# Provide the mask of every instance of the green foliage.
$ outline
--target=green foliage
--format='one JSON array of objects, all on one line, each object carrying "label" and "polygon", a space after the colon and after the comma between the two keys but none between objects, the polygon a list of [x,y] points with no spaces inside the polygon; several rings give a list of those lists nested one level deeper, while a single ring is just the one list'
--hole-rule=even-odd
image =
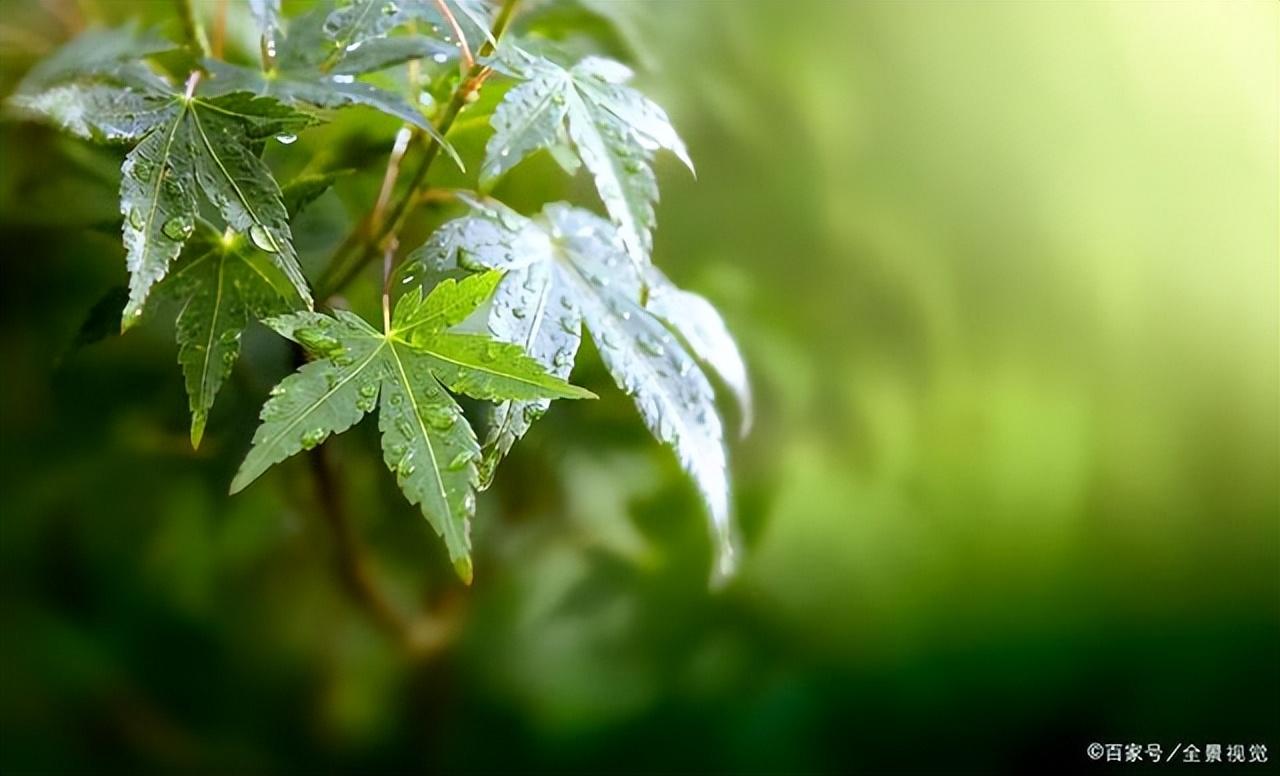
[{"label": "green foliage", "polygon": [[494,133],[487,146],[482,181],[490,183],[535,150],[546,148],[572,173],[577,167],[563,151],[570,144],[594,178],[598,192],[629,255],[638,265],[648,261],[655,222],[652,204],[658,199],[657,182],[649,162],[655,149],[665,148],[673,152],[692,172],[693,166],[683,142],[674,130],[664,110],[638,92],[623,85],[632,77],[630,69],[619,63],[598,57],[587,57],[569,69],[512,47],[494,63],[500,70],[524,81],[509,92],[493,116]]},{"label": "green foliage", "polygon": [[81,137],[108,142],[137,142],[123,164],[120,206],[127,263],[131,273],[130,297],[124,312],[124,329],[139,321],[152,286],[163,279],[194,230],[198,216],[196,191],[215,207],[231,228],[246,234],[257,247],[271,254],[305,304],[311,305],[311,294],[297,262],[286,210],[273,175],[251,147],[267,137],[298,132],[315,121],[269,98],[258,98],[243,92],[202,99],[170,88],[163,81],[130,79],[130,85],[73,82],[16,100],[17,107],[45,116]]},{"label": "green foliage", "polygon": [[[237,493],[274,465],[352,426],[378,406],[383,458],[409,501],[418,506],[444,542],[460,576],[471,578],[470,522],[478,489],[489,486],[502,459],[555,398],[589,398],[594,394],[568,384],[585,323],[613,380],[632,398],[646,427],[674,452],[708,507],[721,577],[734,566],[726,455],[710,372],[738,397],[746,426],[751,411],[744,364],[722,320],[707,300],[674,287],[650,261],[657,181],[650,162],[657,149],[667,148],[693,169],[687,150],[662,109],[626,84],[633,74],[625,65],[593,55],[565,67],[500,37],[511,21],[514,0],[497,9],[476,0],[400,3],[372,0],[318,4],[294,19],[285,17],[280,0],[251,0],[248,6],[261,34],[261,67],[240,64],[246,57],[210,58],[198,15],[182,19],[192,45],[184,49],[136,26],[86,32],[32,69],[8,103],[18,113],[55,124],[83,140],[129,147],[122,165],[119,212],[129,282],[122,329],[129,329],[159,302],[177,308],[175,334],[191,412],[190,442],[200,445],[215,398],[237,365],[243,333],[255,319],[302,347],[313,359],[277,385],[262,409],[260,425],[230,490]],[[353,246],[359,258],[385,254],[382,331],[346,309],[318,313],[294,243],[292,219],[347,173],[381,179],[383,168],[334,171],[308,165],[285,187],[279,186],[263,148],[272,137],[286,157],[297,135],[322,121],[315,111],[370,106],[420,131],[428,152],[412,186],[387,187],[331,261],[331,271]],[[570,174],[585,166],[610,219],[557,202],[532,219],[460,191],[474,212],[440,227],[404,266],[422,276],[451,267],[472,273],[431,286],[391,280],[398,228],[438,150],[464,163],[445,135],[490,76],[515,80],[499,102],[469,124],[492,124],[479,177],[486,190],[529,154],[545,148]],[[494,404],[483,449],[454,394]],[[406,94],[360,78],[416,61]],[[450,105],[433,123],[418,105],[422,70],[429,71],[429,103]],[[99,337],[101,310],[86,322],[85,342]],[[534,34],[544,36],[551,17],[543,16]],[[548,48],[531,37],[525,47]]]},{"label": "green foliage", "polygon": [[[384,2],[361,2],[332,12],[324,4],[294,21],[283,41],[267,44],[276,48],[275,59],[265,71],[212,60],[205,63],[210,75],[210,89],[218,93],[242,91],[273,97],[290,104],[319,108],[370,107],[415,126],[431,135],[461,167],[463,162],[452,147],[418,109],[397,94],[358,80],[357,76],[415,59],[439,57],[444,62],[452,49],[441,42],[423,36],[385,37],[388,32],[408,20],[402,13],[383,14]],[[273,35],[274,26],[264,26],[264,35]]]},{"label": "green foliage", "polygon": [[[658,440],[671,446],[702,495],[710,515],[718,552],[717,574],[728,575],[734,566],[725,453],[713,389],[696,362],[700,357],[724,376],[747,408],[750,402],[742,360],[717,313],[702,299],[677,289],[653,267],[647,278],[651,289],[617,244],[617,234],[610,223],[589,212],[559,204],[549,205],[538,218],[528,219],[495,202],[475,203],[475,214],[443,225],[415,256],[413,266],[422,271],[455,268],[501,270],[506,272],[487,314],[487,325],[496,338],[519,345],[555,374],[566,378],[573,368],[584,322],[617,386],[632,397],[645,424]],[[484,463],[486,482],[499,461],[548,406],[537,400],[503,402],[491,416]]]},{"label": "green foliage", "polygon": [[232,370],[239,354],[241,335],[251,319],[260,319],[288,311],[297,302],[290,292],[289,281],[266,259],[266,254],[237,239],[220,242],[205,253],[185,263],[165,282],[162,293],[176,300],[181,310],[176,321],[176,336],[190,404],[192,445],[197,447],[202,439],[209,412],[219,389]]},{"label": "green foliage", "polygon": [[424,299],[419,292],[404,295],[398,304],[388,332],[379,332],[354,314],[339,310],[332,316],[306,311],[267,320],[274,330],[305,347],[316,359],[277,385],[263,410],[252,448],[232,483],[232,493],[240,491],[274,464],[298,452],[319,446],[329,435],[345,431],[374,409],[381,391],[380,427],[385,460],[410,502],[419,505],[434,529],[443,537],[459,575],[469,583],[471,575],[469,520],[474,511],[479,446],[456,401],[444,389],[482,399],[589,398],[594,395],[546,373],[519,349],[482,335],[450,333],[446,327],[463,319],[485,300],[501,276],[497,272],[443,284]]}]

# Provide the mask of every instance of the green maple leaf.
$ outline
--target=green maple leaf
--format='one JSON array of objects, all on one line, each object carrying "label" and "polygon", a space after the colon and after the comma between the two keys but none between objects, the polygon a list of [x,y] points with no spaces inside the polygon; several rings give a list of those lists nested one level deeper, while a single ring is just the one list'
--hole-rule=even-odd
[{"label": "green maple leaf", "polygon": [[357,79],[360,75],[381,70],[409,60],[426,58],[441,64],[457,57],[457,47],[424,35],[387,36],[389,32],[416,17],[403,9],[419,7],[417,3],[401,5],[383,0],[376,2],[361,1],[333,11],[326,3],[290,22],[287,36],[275,44],[280,14],[267,12],[263,14],[264,33],[278,49],[275,67],[267,72],[214,60],[205,61],[214,91],[248,91],[294,104],[333,109],[362,105],[394,117],[429,133],[461,168],[462,162],[456,151],[416,107],[398,95]]},{"label": "green maple leaf", "polygon": [[268,255],[238,238],[222,240],[190,259],[182,260],[157,291],[160,296],[175,301],[180,308],[176,323],[176,338],[190,406],[192,445],[198,448],[217,392],[230,374],[239,354],[241,336],[250,321],[284,313],[299,306],[289,280],[270,261]]},{"label": "green maple leaf", "polygon": [[471,276],[461,282],[445,281],[423,299],[420,288],[405,295],[397,302],[389,331],[381,333],[356,315],[340,310],[332,316],[306,311],[267,320],[278,332],[304,346],[317,358],[277,385],[264,406],[252,446],[232,484],[232,494],[244,488],[274,464],[323,442],[331,434],[342,433],[378,406],[384,460],[410,502],[418,505],[436,532],[443,537],[458,574],[469,583],[471,574],[469,521],[474,511],[480,449],[474,434],[448,390],[488,400],[518,399],[589,398],[594,395],[550,374],[518,347],[486,336],[447,331],[484,303],[502,277],[499,272]]},{"label": "green maple leaf", "polygon": [[197,193],[215,207],[231,229],[246,234],[254,245],[271,255],[272,260],[291,282],[298,297],[309,307],[312,299],[296,255],[281,192],[266,165],[257,156],[253,147],[269,136],[296,133],[316,120],[274,100],[240,92],[210,98],[176,90],[157,77],[69,81],[38,93],[17,95],[12,102],[21,110],[47,118],[78,136],[101,142],[136,143],[122,165],[120,208],[127,265],[131,275],[122,328],[127,329],[139,320],[151,289],[164,278],[193,231],[198,216]]},{"label": "green maple leaf", "polygon": [[[747,416],[750,399],[741,358],[718,315],[706,300],[675,288],[655,270],[647,279],[651,289],[621,249],[614,226],[594,214],[556,202],[534,219],[525,218],[498,203],[473,203],[475,214],[443,224],[407,265],[406,272],[450,268],[506,270],[487,313],[487,324],[494,338],[519,345],[553,374],[566,379],[573,368],[584,322],[617,386],[632,397],[646,426],[658,440],[672,447],[683,469],[691,476],[708,509],[717,550],[716,575],[727,576],[733,569],[733,531],[730,523],[726,457],[713,389],[698,362],[717,372],[738,392]],[[501,458],[548,406],[545,400],[504,401],[492,415],[482,467],[487,481]],[[701,301],[695,311],[662,317],[691,297]],[[653,308],[642,302],[647,290],[663,301]]]},{"label": "green maple leaf", "polygon": [[646,263],[652,247],[653,210],[659,192],[650,161],[655,150],[666,147],[693,171],[686,148],[672,126],[664,110],[624,83],[633,75],[627,67],[605,58],[587,57],[569,69],[512,47],[494,61],[495,68],[524,81],[508,92],[492,116],[493,135],[488,142],[480,179],[486,187],[533,151],[546,148],[571,173],[577,162],[565,153],[570,146],[593,177],[601,200],[616,227],[628,254],[637,265]]},{"label": "green maple leaf", "polygon": [[59,84],[88,75],[131,76],[160,83],[158,78],[141,63],[142,59],[176,48],[175,44],[160,37],[153,32],[141,29],[135,21],[113,28],[91,27],[34,65],[23,77],[14,93],[20,95],[33,95]]},{"label": "green maple leaf", "polygon": [[[455,58],[459,47],[452,37],[452,29],[433,0],[353,0],[335,10],[327,11],[322,29],[335,46],[349,52],[358,50],[367,42],[381,40],[395,40],[386,37],[391,31],[411,22],[421,22],[435,33],[443,36],[443,43],[449,44],[449,58]],[[489,32],[490,16],[494,7],[483,0],[445,0],[469,41],[477,42],[482,38],[496,43]]]}]

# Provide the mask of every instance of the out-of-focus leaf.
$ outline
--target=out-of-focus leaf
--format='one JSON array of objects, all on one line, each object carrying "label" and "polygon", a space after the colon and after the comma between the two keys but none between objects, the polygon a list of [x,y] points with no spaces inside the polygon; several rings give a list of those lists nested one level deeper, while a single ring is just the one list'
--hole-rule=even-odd
[{"label": "out-of-focus leaf", "polygon": [[143,31],[135,22],[113,28],[90,28],[32,67],[23,78],[15,90],[16,94],[33,94],[80,77],[115,73],[132,65],[142,68],[139,62],[144,58],[175,48],[174,44],[149,31]]},{"label": "out-of-focus leaf", "polygon": [[740,433],[744,436],[749,433],[753,418],[753,401],[745,363],[740,352],[721,315],[709,301],[700,295],[678,288],[659,270],[651,264],[646,273],[648,296],[644,306],[672,328],[702,364],[713,370],[736,397],[741,415]]},{"label": "out-of-focus leaf", "polygon": [[65,352],[63,358],[72,354],[81,349],[106,339],[119,333],[119,313],[128,298],[128,286],[121,285],[112,287],[92,305]]},{"label": "out-of-focus leaf", "polygon": [[354,172],[353,170],[336,170],[323,173],[301,175],[292,179],[289,183],[282,187],[281,194],[282,201],[291,217],[295,216],[326,192],[337,180]]}]

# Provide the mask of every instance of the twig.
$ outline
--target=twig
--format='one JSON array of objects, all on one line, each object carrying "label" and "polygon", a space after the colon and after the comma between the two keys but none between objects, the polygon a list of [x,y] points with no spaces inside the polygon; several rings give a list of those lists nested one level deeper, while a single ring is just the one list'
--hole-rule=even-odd
[{"label": "twig", "polygon": [[352,600],[371,616],[374,622],[402,645],[416,658],[426,658],[448,644],[456,631],[458,611],[448,607],[438,616],[409,617],[402,613],[376,584],[372,565],[357,538],[344,504],[343,495],[326,447],[321,445],[308,456],[319,510],[333,537],[337,570],[344,589]]},{"label": "twig", "polygon": [[179,14],[181,18],[185,34],[189,41],[197,50],[201,57],[206,58],[210,56],[209,42],[204,29],[202,21],[195,6],[195,0],[177,0],[179,7]]},{"label": "twig", "polygon": [[[368,231],[363,241],[354,233],[347,238],[330,262],[328,268],[318,284],[318,298],[325,299],[341,291],[364,267],[371,259],[380,254],[387,238],[397,233],[407,218],[418,188],[424,181],[441,148],[440,142],[433,137],[428,140],[425,152],[408,186],[399,199],[390,209],[388,217],[375,226],[368,218],[362,219],[355,229],[362,230],[368,225]],[[490,74],[490,69],[478,64],[474,64],[455,89],[436,126],[438,136],[443,139],[463,109]],[[504,0],[491,28],[491,38],[496,41],[509,25],[519,0]],[[479,52],[482,57],[492,53],[495,44],[487,39]],[[344,261],[348,251],[353,248],[357,250],[352,261]]]},{"label": "twig", "polygon": [[216,59],[222,59],[223,53],[227,22],[228,6],[228,0],[217,0],[214,19],[213,36],[211,47],[212,56]]},{"label": "twig", "polygon": [[475,61],[465,36],[458,22],[449,8],[446,0],[435,0],[435,4],[450,26],[453,33],[457,38],[460,51],[460,61],[461,73],[465,75],[474,65]]},{"label": "twig", "polygon": [[373,210],[368,218],[371,230],[379,229],[382,223],[382,218],[394,189],[394,186],[399,174],[400,166],[413,134],[409,126],[404,126],[398,132],[392,150],[389,155],[388,161],[381,188]]},{"label": "twig", "polygon": [[394,264],[394,259],[398,242],[393,238],[388,242],[384,251],[383,280],[381,299],[384,328],[384,334],[390,335],[391,329],[390,292],[392,271]]}]

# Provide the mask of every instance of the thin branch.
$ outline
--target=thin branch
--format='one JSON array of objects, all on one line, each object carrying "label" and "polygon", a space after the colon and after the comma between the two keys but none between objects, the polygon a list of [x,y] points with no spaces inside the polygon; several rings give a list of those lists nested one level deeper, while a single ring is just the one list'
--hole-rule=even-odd
[{"label": "thin branch", "polygon": [[392,270],[394,266],[395,253],[399,242],[393,238],[388,243],[384,251],[383,276],[383,281],[381,298],[384,329],[385,334],[390,335],[391,327],[390,293]]},{"label": "thin branch", "polygon": [[226,32],[228,9],[228,0],[217,0],[214,19],[213,36],[211,47],[212,56],[216,59],[222,59]]},{"label": "thin branch", "polygon": [[406,125],[398,131],[392,150],[389,155],[388,161],[381,188],[373,210],[368,218],[372,230],[378,229],[382,223],[382,219],[393,192],[396,181],[398,177],[401,163],[413,136],[413,131]]},{"label": "thin branch", "polygon": [[[318,283],[318,298],[325,299],[339,292],[358,275],[367,263],[382,252],[386,240],[397,233],[406,221],[417,194],[441,148],[440,142],[433,137],[428,140],[425,152],[406,189],[389,211],[389,215],[376,225],[367,217],[357,225],[356,230],[369,229],[363,241],[355,233],[349,235],[331,261],[324,275]],[[465,106],[474,100],[477,91],[491,73],[491,69],[474,63],[467,74],[459,83],[440,117],[436,127],[438,136],[444,138]],[[504,0],[491,28],[491,39],[485,42],[478,53],[483,58],[494,51],[494,42],[503,34],[510,23],[519,0]],[[353,247],[356,252],[352,261],[343,261]]]},{"label": "thin branch", "polygon": [[376,624],[398,642],[415,658],[426,658],[448,645],[456,632],[460,613],[454,608],[446,608],[436,616],[425,614],[415,617],[408,616],[400,611],[377,584],[373,564],[358,539],[346,508],[340,485],[326,446],[320,446],[308,455],[319,510],[334,540],[336,569],[344,589],[353,602],[366,612]]},{"label": "thin branch", "polygon": [[458,22],[449,8],[446,0],[435,0],[435,4],[451,28],[458,41],[460,52],[460,61],[461,73],[465,74],[474,66],[475,61],[466,38]]},{"label": "thin branch", "polygon": [[195,0],[177,0],[179,7],[179,13],[186,36],[189,42],[194,46],[201,57],[206,58],[210,57],[210,49],[209,42],[204,30],[203,23],[195,6]]}]

